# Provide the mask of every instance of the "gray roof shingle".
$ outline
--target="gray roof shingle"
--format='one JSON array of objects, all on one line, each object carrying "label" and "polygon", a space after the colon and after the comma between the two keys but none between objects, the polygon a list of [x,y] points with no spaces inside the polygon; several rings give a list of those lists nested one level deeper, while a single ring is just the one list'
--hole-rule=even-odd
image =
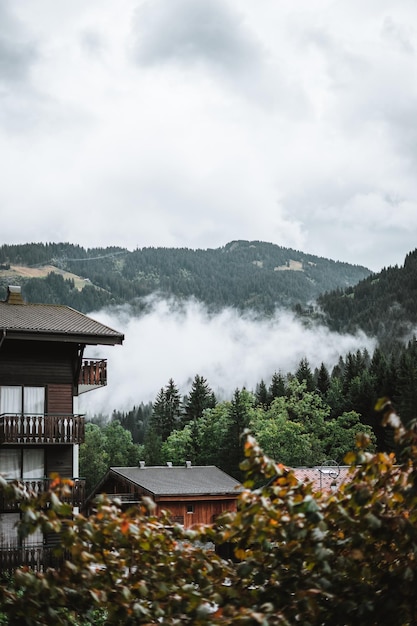
[{"label": "gray roof shingle", "polygon": [[57,335],[67,340],[81,340],[102,343],[121,344],[124,338],[123,334],[67,306],[50,304],[10,304],[6,302],[0,302],[0,329],[15,335],[27,335],[34,334]]},{"label": "gray roof shingle", "polygon": [[153,467],[110,467],[110,472],[118,475],[145,489],[156,496],[193,495],[213,495],[236,494],[241,485],[239,482],[215,466],[192,466],[188,467],[172,466],[159,466]]}]

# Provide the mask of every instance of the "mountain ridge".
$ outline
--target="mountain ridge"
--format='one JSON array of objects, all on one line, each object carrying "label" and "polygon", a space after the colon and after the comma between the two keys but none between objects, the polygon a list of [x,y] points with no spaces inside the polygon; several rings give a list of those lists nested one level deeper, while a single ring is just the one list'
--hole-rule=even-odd
[{"label": "mountain ridge", "polygon": [[146,247],[130,251],[120,247],[88,248],[66,243],[4,245],[0,247],[0,289],[4,292],[10,279],[15,278],[28,301],[61,302],[87,312],[102,306],[132,302],[154,293],[181,298],[194,297],[212,308],[231,306],[242,310],[251,308],[267,314],[279,307],[290,308],[306,306],[324,292],[353,285],[371,274],[370,270],[362,266],[331,260],[267,242],[240,240],[234,240],[219,248],[206,249]]}]

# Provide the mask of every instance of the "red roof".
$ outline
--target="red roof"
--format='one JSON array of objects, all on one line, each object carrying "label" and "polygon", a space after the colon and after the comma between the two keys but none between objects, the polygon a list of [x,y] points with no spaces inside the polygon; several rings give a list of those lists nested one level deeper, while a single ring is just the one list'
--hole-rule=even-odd
[{"label": "red roof", "polygon": [[350,466],[328,466],[324,465],[307,468],[291,468],[299,482],[311,482],[314,491],[331,492],[331,491],[340,487],[340,485],[351,480]]}]

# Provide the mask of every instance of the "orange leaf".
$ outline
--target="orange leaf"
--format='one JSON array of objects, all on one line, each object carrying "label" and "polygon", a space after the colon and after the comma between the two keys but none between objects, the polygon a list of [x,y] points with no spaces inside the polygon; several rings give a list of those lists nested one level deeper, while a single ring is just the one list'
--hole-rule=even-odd
[{"label": "orange leaf", "polygon": [[123,534],[127,534],[128,530],[129,530],[130,524],[128,520],[126,519],[124,519],[121,524],[120,527],[121,531]]}]

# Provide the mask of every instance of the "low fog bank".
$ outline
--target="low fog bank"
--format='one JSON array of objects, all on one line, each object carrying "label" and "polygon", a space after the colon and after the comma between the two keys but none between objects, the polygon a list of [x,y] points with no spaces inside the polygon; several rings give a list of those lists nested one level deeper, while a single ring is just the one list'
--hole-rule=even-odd
[{"label": "low fog bank", "polygon": [[91,317],[123,333],[126,337],[123,346],[89,348],[85,358],[108,358],[108,384],[105,388],[80,395],[79,409],[91,416],[100,413],[110,415],[114,409],[129,410],[135,405],[154,401],[159,390],[172,378],[182,394],[187,393],[195,374],[204,375],[219,400],[230,398],[236,388],[245,387],[253,391],[262,378],[268,386],[273,372],[295,372],[301,359],[306,357],[312,369],[324,362],[330,371],[340,357],[351,351],[366,348],[372,353],[376,342],[362,333],[351,335],[334,333],[322,325],[304,324],[289,311],[277,310],[273,318],[260,319],[248,314],[243,315],[229,308],[211,315],[201,303],[190,301],[180,306],[173,301],[149,298],[146,313],[136,317],[128,306],[92,313]]}]

